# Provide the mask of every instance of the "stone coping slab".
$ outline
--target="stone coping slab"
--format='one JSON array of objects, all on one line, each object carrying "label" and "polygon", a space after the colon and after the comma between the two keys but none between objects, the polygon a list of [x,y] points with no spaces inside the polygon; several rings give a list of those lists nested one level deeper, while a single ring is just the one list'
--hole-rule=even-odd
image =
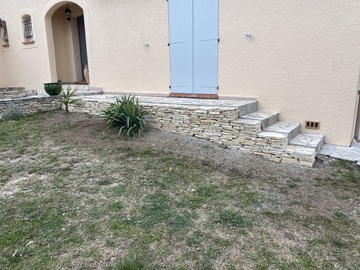
[{"label": "stone coping slab", "polygon": [[42,99],[53,99],[58,97],[58,96],[40,95],[35,95],[33,96],[29,96],[18,98],[8,98],[0,99],[0,102],[6,103],[7,102],[17,102],[33,100]]},{"label": "stone coping slab", "polygon": [[[251,104],[257,104],[257,101],[232,100],[208,100],[202,99],[182,98],[160,97],[136,96],[141,104],[146,106],[147,105],[154,105],[158,106],[162,105],[171,106],[169,105],[180,106],[185,106],[187,107],[192,106],[197,107],[218,108],[234,109]],[[86,100],[91,100],[111,102],[115,102],[116,98],[121,98],[121,95],[115,95],[103,94],[101,95],[95,95],[82,97],[82,96],[77,97]]]},{"label": "stone coping slab", "polygon": [[25,90],[25,87],[0,87],[0,92],[16,91],[20,91]]}]

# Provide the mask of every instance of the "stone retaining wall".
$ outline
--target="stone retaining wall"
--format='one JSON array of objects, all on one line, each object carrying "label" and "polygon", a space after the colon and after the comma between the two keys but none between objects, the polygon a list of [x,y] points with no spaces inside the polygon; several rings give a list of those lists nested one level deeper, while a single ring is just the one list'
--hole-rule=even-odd
[{"label": "stone retaining wall", "polygon": [[8,99],[4,99],[0,100],[0,120],[7,114],[12,114],[18,112],[24,115],[28,115],[43,111],[48,111],[61,108],[61,104],[56,98],[52,97],[24,97],[26,98]]},{"label": "stone retaining wall", "polygon": [[[261,122],[256,120],[239,119],[239,108],[233,107],[202,107],[182,105],[156,104],[143,104],[144,108],[147,112],[150,124],[162,130],[189,135],[209,140],[226,146],[226,147],[240,150],[244,152],[261,155],[265,158],[278,162],[303,164],[301,165],[312,166],[315,160],[316,149],[297,146],[292,146],[288,145],[288,137],[284,134],[261,131]],[[98,115],[112,103],[111,101],[83,100],[74,105],[71,105],[70,110],[74,112],[83,112]]]},{"label": "stone retaining wall", "polygon": [[[192,105],[147,104],[143,104],[148,116],[151,125],[160,129],[171,132],[180,133],[205,139],[221,144],[229,148],[237,149],[246,152],[260,155],[267,159],[279,162],[296,163],[308,166],[312,166],[315,160],[315,149],[297,146],[292,146],[288,145],[288,137],[284,134],[269,132],[262,132],[261,127],[261,122],[256,120],[239,119],[239,114],[240,108],[234,107],[200,107]],[[14,110],[20,112],[24,115],[33,114],[42,111],[48,111],[61,108],[61,105],[56,97],[26,97],[18,99],[6,99],[0,100],[0,120],[6,114]],[[113,102],[109,100],[79,99],[77,103],[69,106],[70,111],[86,113],[98,115]]]}]

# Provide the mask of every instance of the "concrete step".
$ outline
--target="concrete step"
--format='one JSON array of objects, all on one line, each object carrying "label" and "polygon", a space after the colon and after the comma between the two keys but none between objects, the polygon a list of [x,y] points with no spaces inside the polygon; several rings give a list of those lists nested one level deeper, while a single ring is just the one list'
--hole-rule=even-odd
[{"label": "concrete step", "polygon": [[275,133],[279,133],[287,136],[289,142],[290,141],[293,139],[300,133],[301,125],[299,122],[278,122],[274,124],[263,129],[263,131]]},{"label": "concrete step", "polygon": [[274,124],[279,121],[279,113],[275,112],[268,112],[257,111],[241,116],[241,118],[242,118],[250,120],[257,120],[261,121],[261,125],[262,129],[266,129],[265,128]]},{"label": "concrete step", "polygon": [[325,142],[325,136],[322,134],[306,133],[302,132],[299,134],[293,139],[289,141],[289,145],[300,146],[306,147],[313,148],[317,151],[315,152],[320,152],[321,149]]}]

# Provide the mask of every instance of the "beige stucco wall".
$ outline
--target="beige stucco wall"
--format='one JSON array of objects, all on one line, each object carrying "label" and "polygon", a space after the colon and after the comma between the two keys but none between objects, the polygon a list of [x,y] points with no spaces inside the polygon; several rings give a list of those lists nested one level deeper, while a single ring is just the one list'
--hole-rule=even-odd
[{"label": "beige stucco wall", "polygon": [[[300,121],[303,125],[305,120],[320,121],[321,125],[320,131],[326,135],[327,142],[342,145],[349,145],[353,134],[360,63],[360,2],[356,0],[341,1],[337,0],[305,0],[301,1],[291,0],[263,1],[220,0],[219,21],[219,31],[221,40],[219,44],[219,96],[253,97],[258,98],[261,110],[279,111],[282,120]],[[101,87],[106,91],[121,91],[143,93],[169,93],[168,86],[170,82],[168,38],[168,2],[163,0],[120,0],[116,1],[74,0],[84,11],[91,86]],[[38,0],[16,1],[0,0],[1,12],[6,11],[9,35],[11,48],[7,49],[0,48],[1,63],[5,63],[6,69],[0,79],[0,83],[9,86],[25,86],[29,89],[42,87],[43,82],[60,79],[78,80],[81,72],[77,53],[75,31],[67,31],[61,38],[63,46],[54,50],[53,31],[64,31],[66,26],[73,27],[75,20],[68,26],[65,20],[53,27],[45,27],[52,23],[48,16],[55,12],[58,7],[67,2],[55,0]],[[21,24],[21,17],[26,10],[33,17],[35,29],[35,45],[22,45]],[[58,10],[58,21],[63,15],[63,10]],[[252,39],[246,38],[245,33],[251,33]],[[60,42],[60,35],[56,35],[55,40]],[[69,51],[72,43],[74,50]]]},{"label": "beige stucco wall", "polygon": [[[25,86],[32,89],[41,87],[43,82],[47,81],[50,72],[46,68],[46,55],[44,52],[43,34],[40,14],[41,12],[41,8],[45,1],[26,1],[25,5],[23,1],[9,1],[1,0],[0,3],[2,13],[6,16],[7,26],[10,43],[10,48],[4,48],[0,47],[1,53],[1,65],[3,65],[4,73],[1,83],[4,86]],[[23,44],[22,26],[21,17],[27,14],[31,15],[33,22],[35,43],[28,45]]]},{"label": "beige stucco wall", "polygon": [[[90,22],[91,26],[91,41],[92,49],[91,54],[93,63],[88,68],[94,72],[91,79],[92,84],[99,85],[106,91],[127,91],[155,93],[168,93],[170,80],[168,39],[168,20],[167,11],[168,5],[166,1],[160,0],[124,0],[122,1],[105,1],[95,9],[90,9],[90,17],[98,19],[94,22]],[[149,44],[149,46],[144,46],[144,44]],[[95,4],[96,1],[90,1]]]},{"label": "beige stucco wall", "polygon": [[[338,144],[349,145],[352,137],[360,63],[360,1],[340,1],[336,0],[318,1],[309,0],[297,1],[268,1],[256,0],[250,1],[229,0],[220,2],[220,33],[221,39],[219,53],[219,95],[246,96],[259,98],[260,109],[279,111],[282,120],[291,120],[300,121],[303,126],[305,120],[321,121],[321,127],[320,131],[326,134],[327,142]],[[250,33],[253,37],[249,40],[245,33]]]}]

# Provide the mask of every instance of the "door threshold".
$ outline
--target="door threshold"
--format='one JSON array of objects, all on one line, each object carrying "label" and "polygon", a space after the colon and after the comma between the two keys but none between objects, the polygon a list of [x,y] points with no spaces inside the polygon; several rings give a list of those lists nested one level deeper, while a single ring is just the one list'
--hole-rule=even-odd
[{"label": "door threshold", "polygon": [[217,94],[189,94],[175,93],[171,93],[170,92],[169,97],[186,98],[190,98],[207,99],[217,99],[219,98]]},{"label": "door threshold", "polygon": [[74,84],[88,85],[89,84],[85,81],[75,81]]}]

